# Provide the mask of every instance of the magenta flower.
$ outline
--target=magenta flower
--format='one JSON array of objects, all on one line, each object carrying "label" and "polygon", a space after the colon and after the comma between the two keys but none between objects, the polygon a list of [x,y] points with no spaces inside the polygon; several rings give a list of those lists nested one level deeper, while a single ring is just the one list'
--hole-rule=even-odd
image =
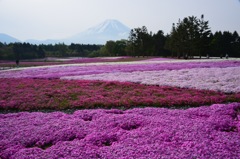
[{"label": "magenta flower", "polygon": [[105,158],[109,159],[122,158],[177,158],[181,159],[190,158],[207,158],[211,159],[224,158],[240,158],[240,152],[239,148],[240,144],[239,132],[240,126],[239,117],[240,103],[233,103],[231,104],[217,104],[210,106],[204,106],[197,108],[192,108],[185,110],[172,110],[164,108],[137,108],[124,111],[116,110],[105,110],[101,109],[91,110],[81,110],[77,111],[72,114],[66,114],[61,112],[47,113],[38,113],[40,112],[30,113],[26,112],[11,114],[0,114],[0,157],[4,159],[9,158]]},{"label": "magenta flower", "polygon": [[205,90],[189,89],[184,89],[176,87],[162,86],[151,86],[139,84],[118,82],[83,81],[71,80],[72,81],[67,80],[51,79],[53,80],[45,79],[0,79],[0,110],[39,110],[48,109],[55,110],[74,109],[100,108],[127,108],[143,106],[168,107],[176,106],[175,107],[195,106],[218,103],[235,102],[240,102],[240,93],[236,94],[226,94],[219,92]]}]

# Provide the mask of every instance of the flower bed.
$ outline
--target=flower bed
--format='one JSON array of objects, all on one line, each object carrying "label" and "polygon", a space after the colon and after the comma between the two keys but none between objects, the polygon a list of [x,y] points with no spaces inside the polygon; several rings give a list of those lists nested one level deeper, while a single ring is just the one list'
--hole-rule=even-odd
[{"label": "flower bed", "polygon": [[187,89],[183,89],[175,87],[169,87],[165,86],[161,87],[157,86],[150,86],[131,83],[90,81],[72,81],[55,79],[51,80],[45,79],[0,79],[0,101],[0,110],[37,110],[48,109],[57,110],[78,108],[82,109],[89,108],[125,108],[144,106],[168,107],[175,106],[177,107],[194,106],[217,103],[222,103],[236,101],[240,101],[240,94],[225,94],[223,93],[205,90]]},{"label": "flower bed", "polygon": [[[213,159],[226,158],[233,159],[240,158],[240,133],[240,107],[239,76],[240,61],[234,60],[190,60],[175,60],[155,59],[135,62],[125,62],[77,64],[56,66],[44,66],[32,68],[23,68],[7,71],[0,71],[0,159],[17,158],[15,159],[30,158],[99,158],[114,159],[120,158],[124,159],[133,158],[175,158],[179,159],[192,158],[206,158]],[[64,110],[64,112],[52,112],[58,110]],[[76,80],[63,80],[65,79],[78,79]],[[188,108],[193,106],[199,108]],[[33,112],[21,112],[19,111],[29,111]],[[91,110],[87,108],[96,108]]]},{"label": "flower bed", "polygon": [[143,62],[139,62],[119,63],[99,63],[91,64],[73,65],[51,66],[33,68],[19,69],[7,71],[0,71],[0,78],[59,78],[65,76],[72,76],[87,75],[94,74],[123,72],[146,71],[172,70],[190,69],[197,68],[217,68],[236,67],[240,67],[240,61],[226,61],[208,62],[210,61],[204,62],[186,62],[180,61],[170,62],[172,61],[167,62],[163,62],[147,61]]},{"label": "flower bed", "polygon": [[19,159],[26,158],[32,158],[36,159],[45,158],[104,158],[108,159],[127,158],[150,158],[154,159],[161,158],[176,158],[180,159],[191,158],[204,158],[213,159],[226,158],[233,159],[240,158],[240,141],[239,134],[240,124],[239,120],[240,103],[222,105],[218,104],[207,107],[193,108],[185,110],[171,110],[164,108],[140,108],[123,111],[119,110],[104,110],[100,109],[94,110],[83,110],[77,111],[72,114],[67,114],[59,112],[49,113],[31,113],[25,112],[21,113],[0,115],[0,158],[4,159],[11,158]]},{"label": "flower bed", "polygon": [[132,82],[145,84],[149,85],[174,86],[184,88],[189,88],[204,89],[218,91],[226,92],[227,93],[240,92],[240,67],[228,67],[224,68],[197,68],[177,70],[171,70],[151,71],[147,71],[125,72],[110,73],[98,74],[87,75],[75,76],[65,76],[60,79],[89,80],[113,81],[128,82]]},{"label": "flower bed", "polygon": [[[53,58],[49,57],[49,58],[42,59],[28,60],[20,61],[20,66],[23,67],[39,66],[56,65],[68,64],[81,63],[88,63],[105,62],[113,62],[120,61],[124,59],[126,60],[130,59],[129,57],[125,57],[111,58],[77,58],[79,57],[71,58]],[[14,61],[0,61],[0,67],[16,67],[16,62]]]}]

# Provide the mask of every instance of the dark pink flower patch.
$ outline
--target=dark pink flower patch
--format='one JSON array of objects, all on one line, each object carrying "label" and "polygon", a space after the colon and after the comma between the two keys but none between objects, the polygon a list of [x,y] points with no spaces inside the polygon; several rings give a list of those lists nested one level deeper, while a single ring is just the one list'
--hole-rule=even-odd
[{"label": "dark pink flower patch", "polygon": [[[125,158],[174,158],[182,159],[189,158],[206,158],[211,159],[228,158],[233,159],[240,158],[240,140],[239,136],[240,124],[240,103],[233,103],[231,104],[217,104],[210,106],[204,106],[197,108],[192,108],[185,110],[175,110],[163,108],[137,108],[124,111],[96,109],[97,110],[79,110],[71,114],[66,114],[61,112],[47,113],[36,112],[32,113],[25,112],[12,114],[0,114],[0,158],[4,159],[11,158],[21,159],[24,158],[102,158],[110,159]],[[84,120],[85,117],[91,117],[91,120]]]},{"label": "dark pink flower patch", "polygon": [[[0,110],[37,110],[46,109],[59,110],[81,108],[81,109],[88,108],[129,108],[139,106],[154,106],[158,107],[183,106],[196,106],[215,103],[238,102],[240,94],[225,94],[223,93],[205,90],[185,89],[175,87],[161,86],[150,86],[124,82],[111,82],[89,81],[73,81],[54,79],[50,80],[46,79],[0,79]],[[82,117],[86,120],[91,120],[90,117]]]}]

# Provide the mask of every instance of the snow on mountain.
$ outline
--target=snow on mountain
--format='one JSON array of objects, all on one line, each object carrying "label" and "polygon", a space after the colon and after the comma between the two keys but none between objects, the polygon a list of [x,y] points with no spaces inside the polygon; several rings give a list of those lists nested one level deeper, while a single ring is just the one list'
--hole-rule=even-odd
[{"label": "snow on mountain", "polygon": [[67,43],[71,43],[71,42],[75,43],[92,44],[105,44],[106,42],[107,41],[112,40],[117,41],[115,40],[127,39],[129,35],[130,31],[130,28],[129,28],[117,20],[113,20],[109,19],[111,20],[107,20],[100,24],[90,28],[85,31],[78,34],[68,39],[67,38]]},{"label": "snow on mountain", "polygon": [[[127,39],[129,35],[131,29],[117,20],[109,19],[95,26],[90,28],[85,31],[66,39],[55,39],[41,40],[31,39],[24,41],[26,42],[39,45],[40,44],[51,44],[62,43],[69,44],[73,43],[86,44],[105,44],[107,41],[112,40],[117,41],[115,40]],[[8,43],[15,42],[20,42],[19,40],[5,34],[0,34],[0,42],[4,42]]]},{"label": "snow on mountain", "polygon": [[129,33],[130,29],[126,26],[124,25],[120,22],[116,20],[112,20],[110,19],[108,20],[107,20],[100,24],[87,30],[87,32],[91,34],[94,34],[99,33],[97,34],[106,33],[114,33],[116,34]]}]

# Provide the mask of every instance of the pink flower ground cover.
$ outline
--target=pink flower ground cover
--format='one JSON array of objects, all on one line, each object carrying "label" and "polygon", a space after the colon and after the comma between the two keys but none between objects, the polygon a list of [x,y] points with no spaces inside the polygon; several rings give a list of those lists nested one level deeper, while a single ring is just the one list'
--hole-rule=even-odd
[{"label": "pink flower ground cover", "polygon": [[[238,87],[240,61],[231,61],[233,60],[211,62],[207,61],[197,62],[170,61],[166,62],[150,60],[144,62],[83,64],[59,66],[48,66],[7,71],[0,71],[0,159],[54,159],[65,158],[70,159],[79,158],[90,159],[88,158],[117,159],[145,158],[154,159],[187,159],[240,159],[240,95]],[[141,78],[140,82],[136,83],[124,82],[109,82],[90,80],[61,80],[68,76],[73,76],[77,78],[84,75],[91,75],[104,74],[127,74],[125,78]],[[162,70],[166,76],[163,82],[171,78],[178,83],[188,84],[199,89],[168,86],[145,85],[140,83],[148,78],[151,83],[157,82],[156,78]],[[218,89],[218,91],[202,90],[201,81],[207,84],[208,89],[214,87],[223,88],[222,84],[214,85],[220,78],[224,83],[224,89]],[[38,112],[27,112],[9,113],[15,111],[49,111],[48,113]],[[50,111],[64,110],[73,114],[61,112],[51,112]],[[194,73],[198,70],[202,70],[200,75]],[[191,80],[190,76],[194,76],[196,80]],[[166,108],[152,108],[154,107],[168,107]],[[175,74],[169,73],[172,69]],[[193,106],[199,107],[186,109]],[[132,108],[134,107],[146,107],[144,108]],[[95,108],[88,111],[87,108]],[[110,108],[121,108],[119,109],[108,109]],[[176,109],[166,109],[170,107]]]},{"label": "pink flower ground cover", "polygon": [[79,80],[93,80],[110,81],[131,82],[144,84],[151,85],[172,86],[184,88],[191,88],[211,90],[224,92],[229,93],[236,92],[234,93],[240,92],[240,67],[228,67],[224,68],[194,68],[190,69],[172,70],[148,71],[123,72],[110,73],[96,74],[76,76],[65,76],[60,79]]},{"label": "pink flower ground cover", "polygon": [[81,110],[77,111],[72,114],[66,114],[61,112],[45,113],[38,112],[32,113],[26,112],[11,114],[0,114],[0,158],[5,159],[50,159],[69,158],[67,159],[79,158],[85,159],[94,158],[115,159],[144,158],[157,159],[161,158],[182,159],[190,158],[205,159],[236,159],[240,158],[240,120],[240,103],[233,103],[231,104],[216,104],[209,107],[204,106],[197,108],[192,108],[185,110],[175,110],[163,108],[137,108],[124,111],[118,110],[105,110],[101,109],[91,110]]},{"label": "pink flower ground cover", "polygon": [[92,108],[125,108],[144,106],[166,107],[177,106],[175,107],[191,106],[195,106],[218,103],[235,102],[240,102],[240,93],[236,94],[226,94],[219,92],[205,90],[187,89],[183,89],[175,87],[161,86],[150,86],[125,82],[112,82],[90,81],[65,80],[55,79],[50,80],[46,79],[0,79],[0,110],[35,110],[50,109],[55,110],[72,109],[81,108],[79,109]]},{"label": "pink flower ground cover", "polygon": [[183,69],[202,68],[218,68],[235,67],[239,67],[240,65],[240,61],[236,61],[230,60],[228,61],[206,62],[169,62],[157,63],[149,61],[150,62],[143,63],[137,64],[139,63],[115,63],[117,64],[112,63],[104,64],[105,63],[87,65],[83,65],[79,66],[75,65],[53,66],[50,67],[21,69],[12,71],[0,71],[0,78],[56,78],[60,78],[66,76],[73,76],[86,75],[106,73],[126,72],[143,71],[148,71],[171,70],[179,70]]}]

